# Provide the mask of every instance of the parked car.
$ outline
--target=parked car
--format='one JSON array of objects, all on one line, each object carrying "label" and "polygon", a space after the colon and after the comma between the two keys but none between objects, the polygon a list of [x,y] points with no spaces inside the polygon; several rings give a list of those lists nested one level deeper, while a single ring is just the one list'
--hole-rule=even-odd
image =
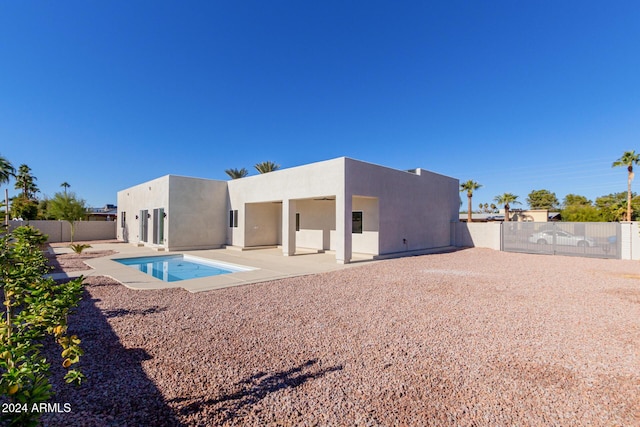
[{"label": "parked car", "polygon": [[588,247],[597,246],[594,240],[588,237],[573,234],[560,230],[552,231],[554,230],[544,230],[530,235],[529,242],[540,244],[554,244],[554,234],[555,236],[555,244],[569,246]]}]

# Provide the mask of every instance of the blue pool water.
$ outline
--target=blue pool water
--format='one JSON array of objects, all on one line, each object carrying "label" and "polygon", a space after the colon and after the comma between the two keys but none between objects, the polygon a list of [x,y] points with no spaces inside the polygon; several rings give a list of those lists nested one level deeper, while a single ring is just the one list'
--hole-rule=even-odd
[{"label": "blue pool water", "polygon": [[171,282],[212,276],[252,270],[254,268],[228,264],[182,254],[174,255],[145,257],[113,259],[120,263],[137,269],[156,278],[167,282]]}]

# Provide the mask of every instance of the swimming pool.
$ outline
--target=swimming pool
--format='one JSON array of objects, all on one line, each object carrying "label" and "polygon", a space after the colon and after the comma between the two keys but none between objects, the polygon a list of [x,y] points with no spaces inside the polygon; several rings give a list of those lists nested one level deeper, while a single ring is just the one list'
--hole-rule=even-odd
[{"label": "swimming pool", "polygon": [[256,268],[215,261],[188,255],[180,254],[172,255],[115,259],[113,260],[117,262],[129,266],[163,281],[172,282],[212,276],[254,270]]}]

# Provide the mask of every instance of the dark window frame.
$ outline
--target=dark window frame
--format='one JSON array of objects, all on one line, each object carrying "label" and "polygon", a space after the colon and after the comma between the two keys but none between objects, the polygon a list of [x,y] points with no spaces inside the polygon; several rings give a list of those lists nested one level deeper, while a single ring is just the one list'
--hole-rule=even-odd
[{"label": "dark window frame", "polygon": [[362,234],[363,232],[363,211],[352,211],[352,233],[355,234]]}]

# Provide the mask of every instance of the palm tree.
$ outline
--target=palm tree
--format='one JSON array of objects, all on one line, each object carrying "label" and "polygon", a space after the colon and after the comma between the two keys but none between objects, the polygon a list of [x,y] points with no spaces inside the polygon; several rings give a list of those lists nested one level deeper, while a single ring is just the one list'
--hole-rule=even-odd
[{"label": "palm tree", "polygon": [[15,169],[9,161],[4,158],[5,157],[0,156],[0,184],[4,184],[9,182],[10,178],[15,176]]},{"label": "palm tree", "polygon": [[238,169],[233,168],[235,169],[229,169],[225,170],[225,173],[232,179],[237,179],[245,177],[249,174],[246,168]]},{"label": "palm tree", "polygon": [[63,187],[64,191],[65,196],[67,194],[67,190],[70,186],[70,184],[65,181],[66,182],[64,182],[59,186]]},{"label": "palm tree", "polygon": [[640,164],[640,154],[636,154],[634,149],[633,151],[625,151],[621,157],[612,164],[612,167],[627,167],[628,173],[628,180],[627,203],[626,221],[631,221],[631,217],[632,209],[631,204],[632,194],[631,187],[631,183],[634,177],[633,168],[633,164]]},{"label": "palm tree", "polygon": [[254,166],[257,171],[262,174],[278,170],[281,166],[270,161],[264,161],[266,162],[259,163]]},{"label": "palm tree", "polygon": [[494,201],[500,205],[504,205],[505,213],[505,221],[509,221],[509,214],[510,204],[522,204],[517,200],[518,196],[511,193],[505,193],[495,197]]},{"label": "palm tree", "polygon": [[[0,185],[3,184],[8,183],[11,177],[15,177],[15,169],[9,161],[4,158],[5,157],[0,156]],[[9,219],[8,210],[8,202],[9,201],[5,200],[5,216],[5,220],[4,218],[5,225],[8,225],[8,217]]]},{"label": "palm tree", "polygon": [[18,172],[15,176],[15,188],[22,190],[22,195],[24,199],[31,199],[32,194],[34,196],[39,190],[34,182],[38,179],[31,174],[31,170],[25,163],[19,166]]},{"label": "palm tree", "polygon": [[472,222],[472,200],[473,192],[483,186],[472,180],[468,180],[460,185],[460,192],[467,191],[468,203],[468,215],[467,222]]},{"label": "palm tree", "polygon": [[497,208],[497,206],[493,203],[492,202],[490,206],[491,212],[495,212]]}]

